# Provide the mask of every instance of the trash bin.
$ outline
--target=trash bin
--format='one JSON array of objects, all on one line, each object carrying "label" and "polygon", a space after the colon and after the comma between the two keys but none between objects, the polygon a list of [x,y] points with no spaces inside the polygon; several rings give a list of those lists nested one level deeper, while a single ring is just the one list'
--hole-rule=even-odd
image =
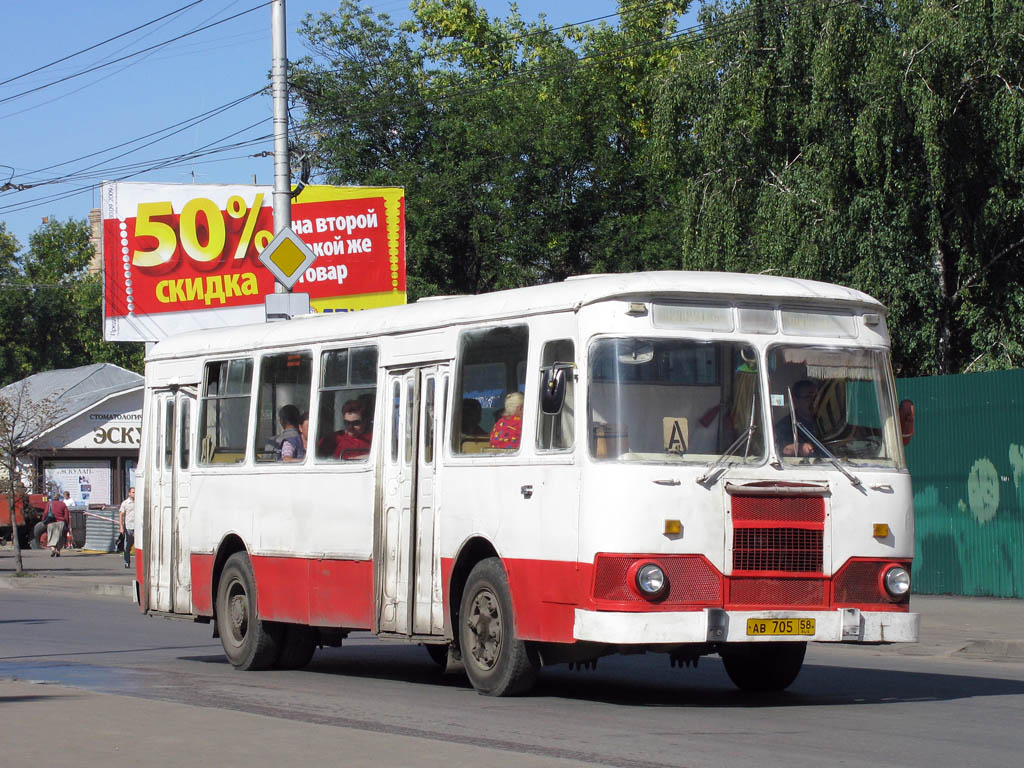
[{"label": "trash bin", "polygon": [[70,510],[70,518],[72,533],[72,546],[77,549],[83,547],[86,541],[86,522],[85,509],[79,510]]}]

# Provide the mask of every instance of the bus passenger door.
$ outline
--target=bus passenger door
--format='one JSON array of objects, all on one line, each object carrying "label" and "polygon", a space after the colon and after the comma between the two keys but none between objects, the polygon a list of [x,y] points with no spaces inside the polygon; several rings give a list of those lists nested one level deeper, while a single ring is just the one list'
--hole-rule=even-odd
[{"label": "bus passenger door", "polygon": [[443,630],[443,617],[439,552],[435,545],[437,512],[435,504],[437,453],[443,442],[441,438],[444,422],[445,393],[447,366],[433,366],[419,370],[419,425],[416,455],[415,514],[414,525],[415,537],[413,557],[413,634],[422,635],[440,634]]},{"label": "bus passenger door", "polygon": [[190,483],[192,423],[192,415],[195,408],[195,394],[179,391],[175,398],[175,436],[173,448],[172,487],[172,582],[174,586],[172,611],[176,613],[192,613],[191,588],[191,554],[189,530],[190,522]]},{"label": "bus passenger door", "polygon": [[142,544],[148,573],[149,607],[157,611],[191,613],[190,549],[188,543],[189,493],[191,457],[189,452],[195,396],[189,393],[165,391],[154,393],[150,427],[155,439],[150,442],[147,453],[147,507],[144,522],[147,529]]},{"label": "bus passenger door", "polygon": [[430,366],[389,372],[387,379],[389,415],[383,459],[380,514],[377,526],[378,538],[374,550],[378,632],[410,636],[440,633],[442,621],[439,562],[435,543],[434,471],[438,442],[437,437],[441,416],[440,374],[446,366]]}]

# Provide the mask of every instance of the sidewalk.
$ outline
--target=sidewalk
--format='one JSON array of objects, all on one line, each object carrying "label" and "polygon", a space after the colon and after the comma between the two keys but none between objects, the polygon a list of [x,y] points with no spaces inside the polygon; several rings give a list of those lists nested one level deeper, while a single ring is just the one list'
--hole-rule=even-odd
[{"label": "sidewalk", "polygon": [[22,550],[22,559],[25,576],[15,577],[15,555],[11,545],[0,546],[0,590],[6,588],[29,589],[103,595],[131,600],[134,593],[135,561],[133,556],[131,569],[124,569],[122,553],[100,553],[83,550],[64,549],[60,558],[51,558],[49,550]]},{"label": "sidewalk", "polygon": [[[912,598],[911,609],[922,615],[919,643],[876,646],[890,652],[913,656],[941,656],[1024,662],[1024,600],[988,598],[920,595]],[[135,559],[130,570],[123,569],[123,555],[114,553],[91,553],[79,550],[65,550],[60,558],[51,558],[46,550],[29,550],[21,552],[26,576],[14,577],[14,552],[8,545],[0,549],[0,594],[5,588],[97,594],[131,601],[134,591]]]}]

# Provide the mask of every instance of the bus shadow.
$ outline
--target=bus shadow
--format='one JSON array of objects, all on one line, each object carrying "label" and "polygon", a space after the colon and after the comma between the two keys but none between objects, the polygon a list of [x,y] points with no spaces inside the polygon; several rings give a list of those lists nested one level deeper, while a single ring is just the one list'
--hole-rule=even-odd
[{"label": "bus shadow", "polygon": [[757,708],[843,706],[947,701],[987,696],[1024,696],[1024,680],[985,677],[806,664],[794,684],[787,691],[759,693],[740,691],[733,686],[718,658],[701,660],[701,670],[672,670],[668,676],[658,663],[652,666],[657,677],[626,676],[616,670],[607,676],[591,673],[587,676],[561,669],[546,670],[533,694],[631,706],[669,707],[738,707]]},{"label": "bus shadow", "polygon": [[[742,692],[734,688],[718,658],[703,658],[698,668],[670,669],[667,659],[657,655],[629,657],[608,657],[600,660],[597,671],[572,671],[565,665],[544,667],[530,696],[568,699],[636,707],[806,707],[948,701],[986,696],[1024,696],[1024,680],[969,675],[905,671],[807,663],[788,691],[765,693]],[[313,674],[394,681],[450,689],[472,690],[464,673],[444,674],[421,647],[368,643],[319,650],[304,671]],[[195,656],[188,660],[226,664],[224,656]],[[260,674],[282,674],[274,671]]]}]

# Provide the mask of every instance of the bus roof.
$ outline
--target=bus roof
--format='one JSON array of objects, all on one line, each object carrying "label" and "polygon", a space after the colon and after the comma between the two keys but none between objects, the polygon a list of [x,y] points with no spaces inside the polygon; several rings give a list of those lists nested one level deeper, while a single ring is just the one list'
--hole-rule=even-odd
[{"label": "bus roof", "polygon": [[311,315],[285,321],[187,332],[157,343],[146,357],[148,361],[244,349],[251,347],[286,345],[300,339],[310,342],[424,330],[458,324],[570,310],[609,299],[648,300],[659,297],[675,300],[690,299],[769,302],[810,302],[858,307],[884,313],[884,305],[861,291],[822,282],[775,276],[734,273],[663,271],[653,272],[578,276],[561,282],[470,296],[436,297],[411,304],[360,311]]}]

